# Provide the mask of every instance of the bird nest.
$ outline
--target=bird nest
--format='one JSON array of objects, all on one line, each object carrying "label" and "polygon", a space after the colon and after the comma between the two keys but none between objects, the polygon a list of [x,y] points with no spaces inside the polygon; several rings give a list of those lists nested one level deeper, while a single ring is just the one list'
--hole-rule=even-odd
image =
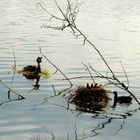
[{"label": "bird nest", "polygon": [[109,99],[108,94],[107,96],[107,92],[103,87],[103,86],[95,84],[94,87],[92,83],[89,87],[89,84],[87,84],[87,86],[79,86],[77,90],[76,90],[74,94],[72,94],[68,95],[68,100],[71,104],[72,103],[76,105],[76,109],[84,112],[91,112],[100,111],[107,106]]}]

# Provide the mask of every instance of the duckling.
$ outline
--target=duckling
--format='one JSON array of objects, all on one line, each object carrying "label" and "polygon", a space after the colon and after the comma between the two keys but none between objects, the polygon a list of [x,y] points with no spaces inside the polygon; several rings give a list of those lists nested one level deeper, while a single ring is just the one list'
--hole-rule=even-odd
[{"label": "duckling", "polygon": [[132,97],[128,96],[122,96],[118,97],[118,95],[116,91],[112,92],[114,93],[114,102],[117,102],[121,104],[126,103],[130,104],[132,101]]},{"label": "duckling", "polygon": [[23,71],[28,72],[41,72],[41,68],[40,64],[42,61],[42,57],[38,57],[36,60],[36,62],[39,64],[37,66],[33,65],[29,65],[23,68]]}]

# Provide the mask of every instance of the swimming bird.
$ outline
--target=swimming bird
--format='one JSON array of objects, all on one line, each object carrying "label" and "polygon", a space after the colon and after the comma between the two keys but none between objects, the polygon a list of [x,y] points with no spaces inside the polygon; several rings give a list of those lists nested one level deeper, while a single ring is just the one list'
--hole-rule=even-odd
[{"label": "swimming bird", "polygon": [[37,65],[38,66],[34,65],[29,65],[23,68],[22,72],[23,76],[24,76],[28,79],[35,79],[41,76],[39,75],[41,72],[41,67],[40,63],[42,62],[42,57],[39,57],[36,59]]},{"label": "swimming bird", "polygon": [[132,101],[132,97],[128,96],[122,96],[118,97],[118,95],[116,91],[112,92],[114,93],[114,102],[117,102],[121,104],[126,103],[130,104]]},{"label": "swimming bird", "polygon": [[40,64],[42,61],[42,57],[38,57],[36,60],[36,61],[38,65],[37,66],[33,65],[29,65],[23,68],[23,71],[26,72],[41,72],[41,68]]}]

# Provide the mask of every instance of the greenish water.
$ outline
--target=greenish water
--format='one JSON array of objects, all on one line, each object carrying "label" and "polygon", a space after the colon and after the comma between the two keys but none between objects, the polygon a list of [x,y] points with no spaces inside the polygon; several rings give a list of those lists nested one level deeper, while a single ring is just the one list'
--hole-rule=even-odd
[{"label": "greenish water", "polygon": [[[54,95],[54,90],[52,87],[53,84],[57,92],[69,87],[69,83],[67,81],[57,80],[64,78],[60,72],[53,75],[56,69],[43,58],[41,66],[43,70],[48,70],[52,75],[48,78],[41,78],[39,82],[40,86],[39,90],[33,90],[32,84],[35,84],[35,81],[30,81],[21,75],[16,73],[12,85],[13,70],[14,60],[12,47],[14,48],[16,64],[16,68],[20,69],[29,64],[36,64],[36,58],[41,55],[39,51],[40,46],[45,55],[59,68],[65,73],[67,77],[87,76],[89,75],[82,63],[89,63],[99,71],[106,72],[106,69],[96,52],[88,44],[82,45],[82,38],[77,39],[67,30],[63,31],[59,31],[43,28],[40,26],[51,23],[49,22],[48,15],[36,7],[38,0],[35,1],[31,0],[10,0],[8,1],[4,0],[0,2],[0,61],[0,79],[8,86],[18,93],[26,98],[25,100],[15,101],[3,104],[0,108],[0,139],[5,140],[14,140],[18,139],[23,140],[73,140],[77,139],[82,140],[112,140],[120,140],[125,139],[132,140],[139,140],[139,135],[140,123],[139,119],[140,115],[140,111],[136,110],[138,106],[136,102],[133,99],[133,104],[129,106],[117,104],[116,108],[112,108],[113,101],[110,102],[106,109],[98,114],[88,113],[83,113],[75,110],[74,106],[70,104],[70,109],[67,109],[67,100],[61,96],[48,99],[48,102],[44,102],[46,98]],[[77,26],[90,38],[103,54],[107,61],[121,80],[126,81],[120,62],[121,61],[127,72],[129,78],[130,88],[139,100],[140,98],[140,87],[139,89],[140,81],[140,66],[138,65],[140,62],[140,42],[139,38],[140,34],[140,21],[139,17],[140,11],[140,1],[136,0],[113,0],[115,1],[107,0],[88,0],[86,1],[82,0],[79,13],[77,19]],[[0,86],[0,103],[8,101],[7,90],[1,83]],[[93,81],[89,78],[78,79],[72,80],[74,87]],[[54,5],[53,2],[42,0],[42,4],[54,13],[58,14]],[[119,93],[124,95],[126,93],[115,87],[110,87],[111,90],[118,90]],[[17,95],[10,93],[12,99],[17,98]],[[64,1],[60,0],[60,4],[62,7]],[[106,81],[100,80],[96,81],[103,83]],[[110,98],[114,98],[111,94]]]}]

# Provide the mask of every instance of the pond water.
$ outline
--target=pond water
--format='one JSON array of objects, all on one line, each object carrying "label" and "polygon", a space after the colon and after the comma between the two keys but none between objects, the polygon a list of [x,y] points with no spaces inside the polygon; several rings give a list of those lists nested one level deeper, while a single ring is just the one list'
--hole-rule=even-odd
[{"label": "pond water", "polygon": [[[56,93],[69,87],[69,82],[63,79],[63,75],[59,72],[53,75],[56,69],[43,57],[41,65],[42,69],[50,71],[50,78],[41,78],[39,82],[40,86],[39,90],[34,90],[32,85],[35,84],[35,81],[31,81],[19,74],[13,75],[13,67],[16,61],[16,69],[18,70],[29,64],[36,64],[36,58],[41,55],[39,49],[41,47],[43,54],[52,62],[68,77],[89,76],[89,74],[82,63],[86,64],[90,63],[95,69],[102,72],[106,72],[107,70],[99,56],[92,47],[86,43],[83,47],[82,45],[83,41],[80,36],[77,40],[70,32],[70,30],[59,31],[45,28],[40,28],[44,25],[52,25],[47,14],[35,5],[41,0],[23,0],[1,0],[0,5],[0,79],[6,85],[12,89],[17,93],[27,98],[23,100],[5,102],[9,101],[8,96],[8,89],[1,82],[0,87],[0,102],[5,104],[0,105],[0,139],[5,140],[83,140],[112,140],[110,139],[119,140],[123,139],[134,140],[139,140],[140,116],[140,112],[138,109],[137,111],[138,105],[134,100],[132,104],[128,106],[119,104],[114,108],[111,107],[113,102],[112,100],[105,110],[98,113],[86,113],[74,110],[75,108],[72,104],[68,110],[67,100],[62,96],[58,96],[51,98],[46,98],[54,95],[53,85],[55,87]],[[130,89],[140,101],[140,73],[139,75],[140,67],[138,64],[140,63],[140,20],[139,16],[140,12],[140,0],[112,0],[80,0],[76,3],[80,3],[80,10],[77,19],[76,24],[101,52],[117,76],[124,82],[126,82],[121,62],[125,68],[129,79]],[[53,13],[59,15],[57,8],[51,0],[49,1],[42,0],[41,2],[44,7],[49,9]],[[90,77],[88,78],[79,78],[71,81],[75,87],[92,81]],[[128,94],[115,87],[106,87],[109,89],[116,90],[121,94]],[[10,92],[10,99],[16,99],[18,98],[17,94]],[[97,81],[104,85],[105,81],[101,79],[97,79]],[[59,3],[63,8],[64,4],[64,0],[60,0]],[[113,98],[112,93],[109,98]]]}]

